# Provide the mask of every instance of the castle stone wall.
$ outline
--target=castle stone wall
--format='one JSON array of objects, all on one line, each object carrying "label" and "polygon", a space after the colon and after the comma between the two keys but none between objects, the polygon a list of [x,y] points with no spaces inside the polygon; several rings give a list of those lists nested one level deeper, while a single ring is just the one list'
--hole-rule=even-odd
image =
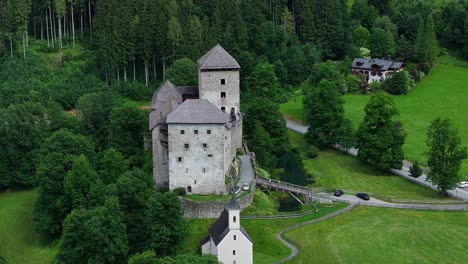
[{"label": "castle stone wall", "polygon": [[[225,194],[226,190],[225,187],[224,158],[225,160],[224,137],[225,126],[222,124],[169,124],[169,173],[170,177],[169,182],[169,186],[170,190],[180,187],[186,188],[188,194]],[[189,148],[185,149],[185,144],[189,144]],[[185,134],[180,134],[182,129]],[[195,130],[198,130],[198,134],[195,134]],[[202,146],[206,143],[206,149]],[[210,129],[210,134],[207,133]],[[182,159],[180,162],[179,157]]]},{"label": "castle stone wall", "polygon": [[[205,202],[195,201],[183,198],[181,200],[184,210],[184,217],[191,218],[218,218],[226,206],[228,202]],[[252,203],[254,195],[254,191],[251,191],[249,194],[237,200],[241,210],[247,208]],[[252,190],[256,189],[254,187]]]},{"label": "castle stone wall", "polygon": [[[230,115],[231,111],[231,108],[234,108],[237,118],[239,118],[240,108],[240,88],[239,71],[225,71],[227,70],[221,71],[207,71],[205,72],[199,71],[198,77],[199,79],[199,95],[200,99],[206,99],[208,100],[220,109],[225,106],[225,111],[226,115]],[[226,94],[225,98],[220,97],[222,92],[225,92]],[[221,84],[221,79],[225,79],[225,85]]]},{"label": "castle stone wall", "polygon": [[153,160],[153,175],[155,183],[157,189],[163,189],[169,187],[169,168],[168,151],[167,147],[162,144],[161,140],[167,141],[167,136],[161,133],[161,125],[157,125],[152,131],[152,138]]}]

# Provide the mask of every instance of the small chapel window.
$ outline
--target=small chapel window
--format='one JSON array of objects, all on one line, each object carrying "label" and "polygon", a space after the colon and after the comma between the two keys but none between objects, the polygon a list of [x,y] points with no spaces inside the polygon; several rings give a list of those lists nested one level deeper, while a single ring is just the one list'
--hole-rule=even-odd
[{"label": "small chapel window", "polygon": [[221,85],[225,85],[225,79],[221,79]]},{"label": "small chapel window", "polygon": [[233,216],[233,222],[236,223],[236,216]]},{"label": "small chapel window", "polygon": [[236,240],[236,235],[233,235],[233,240]]},{"label": "small chapel window", "polygon": [[226,92],[221,92],[221,98],[226,98]]}]

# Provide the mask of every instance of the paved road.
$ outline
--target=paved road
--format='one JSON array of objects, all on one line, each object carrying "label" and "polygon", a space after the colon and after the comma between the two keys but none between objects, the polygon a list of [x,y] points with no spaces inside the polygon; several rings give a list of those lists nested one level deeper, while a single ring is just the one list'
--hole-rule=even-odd
[{"label": "paved road", "polygon": [[331,194],[319,193],[323,198],[329,199],[333,201],[340,202],[344,202],[352,204],[359,203],[357,204],[376,207],[381,207],[403,209],[425,210],[446,211],[468,211],[468,204],[464,203],[458,204],[430,204],[408,203],[393,203],[384,201],[371,197],[370,196],[370,200],[366,201],[359,198],[354,195],[345,194],[340,197],[336,197]]},{"label": "paved road", "polygon": [[245,182],[250,184],[254,179],[254,170],[251,161],[251,157],[248,155],[244,155],[240,157],[240,179],[238,184],[241,188],[243,186],[241,185]]},{"label": "paved road", "polygon": [[[403,160],[403,166],[401,170],[395,169],[389,170],[393,173],[403,177],[409,180],[432,189],[437,190],[437,186],[433,184],[427,180],[427,176],[428,175],[424,174],[417,178],[410,177],[409,169],[413,163],[407,160]],[[456,188],[453,190],[449,190],[448,193],[453,197],[466,201],[468,201],[468,188],[463,189],[461,188]],[[289,120],[286,120],[286,124],[288,128],[299,133],[304,134],[307,132],[308,126],[301,125]],[[358,149],[354,148],[347,150],[342,149],[338,146],[334,147],[352,156],[357,156]]]}]

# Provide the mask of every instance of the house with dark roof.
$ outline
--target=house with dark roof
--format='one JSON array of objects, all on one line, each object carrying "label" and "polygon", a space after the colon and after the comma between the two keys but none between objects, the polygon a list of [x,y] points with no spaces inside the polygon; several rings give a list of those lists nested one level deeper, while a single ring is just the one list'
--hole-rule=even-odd
[{"label": "house with dark roof", "polygon": [[352,63],[351,67],[352,73],[356,74],[360,74],[365,76],[369,84],[375,81],[380,81],[384,80],[395,72],[399,72],[403,70],[405,63],[388,60],[378,59],[373,59],[355,58]]},{"label": "house with dark roof", "polygon": [[176,86],[168,80],[155,91],[151,101],[151,111],[149,115],[149,128],[152,132],[153,166],[153,176],[158,189],[173,189],[181,187],[186,189],[187,194],[227,194],[227,189],[225,177],[229,172],[237,150],[242,146],[242,117],[240,113],[240,101],[239,76],[240,66],[236,60],[218,44],[198,60],[198,87],[190,86]]},{"label": "house with dark roof", "polygon": [[224,263],[250,264],[253,263],[253,242],[247,232],[240,223],[240,208],[237,202],[234,193],[233,197],[214,224],[209,228],[207,237],[200,241],[200,243],[202,254],[209,254],[217,256],[219,262]]}]

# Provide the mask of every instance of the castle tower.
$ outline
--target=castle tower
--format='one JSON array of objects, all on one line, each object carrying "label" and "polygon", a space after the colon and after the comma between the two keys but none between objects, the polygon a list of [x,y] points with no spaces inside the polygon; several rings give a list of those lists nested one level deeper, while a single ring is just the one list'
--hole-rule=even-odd
[{"label": "castle tower", "polygon": [[236,60],[218,44],[209,51],[197,61],[199,70],[198,72],[199,90],[200,99],[207,99],[225,113],[228,120],[231,120],[239,118],[240,100],[240,66]]}]

